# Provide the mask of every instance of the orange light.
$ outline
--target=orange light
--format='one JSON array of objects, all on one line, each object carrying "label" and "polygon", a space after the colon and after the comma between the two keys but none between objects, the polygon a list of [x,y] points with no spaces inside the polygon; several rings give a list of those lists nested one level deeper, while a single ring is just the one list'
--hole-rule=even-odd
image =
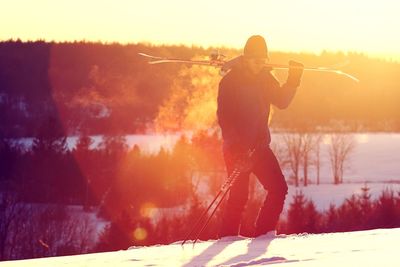
[{"label": "orange light", "polygon": [[171,94],[167,100],[160,108],[155,123],[156,130],[162,132],[166,130],[179,130],[183,131],[187,130],[192,131],[208,129],[216,123],[217,98],[218,84],[221,78],[218,74],[218,70],[214,68],[210,68],[202,66],[193,66],[190,68],[182,68],[178,75],[179,79],[175,80],[171,88]]},{"label": "orange light", "polygon": [[145,240],[147,238],[148,234],[146,229],[141,227],[138,227],[134,230],[133,235],[134,239],[140,241]]},{"label": "orange light", "polygon": [[140,208],[140,214],[142,217],[149,218],[153,218],[155,215],[157,211],[157,208],[155,204],[150,202],[146,202],[142,204]]}]

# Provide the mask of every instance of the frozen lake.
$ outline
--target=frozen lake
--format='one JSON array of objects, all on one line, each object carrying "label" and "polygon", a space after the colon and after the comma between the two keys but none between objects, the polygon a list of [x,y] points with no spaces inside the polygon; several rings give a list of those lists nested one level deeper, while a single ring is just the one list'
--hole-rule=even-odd
[{"label": "frozen lake", "polygon": [[[344,176],[344,182],[356,182],[373,181],[378,182],[395,180],[400,182],[400,133],[358,133],[353,134],[356,144],[355,149],[348,161],[348,167],[345,171]],[[161,147],[168,149],[172,148],[180,136],[176,134],[163,135],[157,134],[150,134],[146,135],[128,135],[125,137],[129,147],[136,145],[140,147],[142,151],[149,153],[157,153]],[[332,174],[328,152],[330,144],[326,141],[321,144],[321,183],[332,183]],[[68,137],[68,145],[71,149],[74,147],[78,138],[76,137]],[[32,138],[24,138],[17,141],[28,146],[32,143]],[[99,145],[102,140],[102,136],[93,136],[94,142],[93,146]],[[278,142],[282,134],[276,133],[272,135],[272,142]],[[315,184],[315,170],[310,169],[310,174],[311,182]],[[288,170],[283,170],[288,178],[290,174]]]},{"label": "frozen lake", "polygon": [[[347,166],[344,173],[344,183],[348,182],[383,181],[400,181],[400,134],[384,133],[375,133],[373,134],[353,134],[356,145],[354,152],[350,154]],[[322,160],[321,167],[321,183],[330,183],[333,181],[331,167],[329,160],[329,148],[330,144],[324,141],[321,145],[321,156]],[[309,176],[316,177],[315,172],[312,168]],[[315,178],[311,180],[315,183]]]}]

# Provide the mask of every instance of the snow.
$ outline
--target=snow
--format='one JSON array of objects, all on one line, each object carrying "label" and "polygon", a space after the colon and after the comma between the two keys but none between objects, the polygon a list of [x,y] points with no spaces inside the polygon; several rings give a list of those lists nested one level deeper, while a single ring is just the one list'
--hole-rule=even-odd
[{"label": "snow", "polygon": [[[272,264],[287,266],[400,266],[400,261],[394,255],[399,252],[397,246],[400,241],[400,228],[396,229],[382,229],[347,233],[296,235],[272,237],[267,235],[252,239],[225,238],[221,240],[200,242],[193,248],[192,244],[187,244],[182,248],[180,244],[175,244],[133,248],[125,251],[101,253],[73,256],[17,261],[0,262],[0,267],[7,266],[29,267],[34,266],[46,267],[67,266],[161,266],[262,266]],[[328,144],[323,144],[322,148],[324,160],[321,171],[321,185],[312,184],[307,187],[296,188],[290,185],[285,205],[285,211],[292,200],[292,196],[299,190],[303,192],[306,198],[314,200],[317,209],[321,211],[326,210],[330,204],[340,205],[347,198],[354,194],[361,194],[361,189],[366,181],[371,181],[367,184],[370,189],[371,198],[376,199],[386,189],[390,189],[396,192],[400,192],[400,183],[383,183],[390,180],[399,181],[400,177],[400,170],[398,164],[400,160],[400,134],[356,134],[357,145],[349,163],[350,169],[345,172],[344,184],[339,185],[325,184],[332,181],[330,167],[327,157]],[[144,135],[128,137],[127,140],[130,145],[139,144],[144,151],[155,153],[161,146],[170,149],[179,137],[173,136],[150,137]],[[179,214],[185,207],[164,209],[157,209],[153,218],[156,222],[158,217],[175,211]],[[105,221],[99,222],[94,214],[87,215],[89,220],[99,223],[99,230],[105,225]],[[310,173],[311,178],[316,176]]]},{"label": "snow", "polygon": [[134,266],[180,266],[184,267],[195,266],[229,266],[233,267],[246,266],[262,266],[272,264],[279,266],[292,266],[296,267],[307,266],[381,266],[390,267],[399,266],[398,253],[398,245],[400,241],[400,228],[394,229],[381,229],[343,233],[319,234],[283,235],[275,236],[271,233],[253,239],[247,238],[229,237],[218,240],[199,242],[194,246],[189,242],[182,247],[179,243],[146,247],[135,247],[122,251],[101,253],[73,256],[60,257],[4,262],[0,263],[0,267],[55,267],[59,266],[92,267],[113,266],[117,267]]},{"label": "snow", "polygon": [[[400,134],[396,133],[355,133],[351,135],[355,141],[355,149],[349,156],[344,173],[344,182],[353,182],[378,181],[382,182],[392,180],[399,181],[400,177],[400,171],[398,163],[400,162],[400,153],[397,152],[400,150]],[[321,183],[333,182],[331,166],[329,155],[329,147],[330,147],[328,135],[324,135],[324,141],[321,145],[321,164],[320,175]],[[272,142],[281,145],[282,139],[282,134],[276,133],[272,135]],[[316,171],[313,167],[309,171],[309,176],[315,184]],[[290,177],[291,173],[289,169],[284,169],[285,176]]]}]

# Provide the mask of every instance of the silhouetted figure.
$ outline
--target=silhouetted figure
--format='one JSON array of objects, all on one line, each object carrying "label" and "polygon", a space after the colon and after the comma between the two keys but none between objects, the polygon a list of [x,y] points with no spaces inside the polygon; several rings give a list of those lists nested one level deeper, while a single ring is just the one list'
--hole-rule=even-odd
[{"label": "silhouetted figure", "polygon": [[[288,188],[280,167],[276,158],[269,146],[271,139],[268,123],[271,104],[281,109],[286,108],[292,100],[300,83],[303,70],[303,64],[292,61],[289,62],[289,73],[286,83],[281,86],[271,72],[271,70],[264,65],[268,59],[268,52],[266,42],[262,36],[256,35],[249,38],[245,46],[243,55],[232,69],[221,81],[219,86],[217,115],[222,132],[224,157],[228,173],[232,172],[237,162],[247,160],[249,168],[242,172],[231,188],[223,217],[220,233],[220,237],[238,235],[242,216],[248,198],[249,188],[249,173],[254,173],[268,193],[263,206],[260,210],[256,224],[256,236],[275,230],[278,219],[283,207]],[[256,147],[255,153],[250,159],[246,159],[246,152]]]}]

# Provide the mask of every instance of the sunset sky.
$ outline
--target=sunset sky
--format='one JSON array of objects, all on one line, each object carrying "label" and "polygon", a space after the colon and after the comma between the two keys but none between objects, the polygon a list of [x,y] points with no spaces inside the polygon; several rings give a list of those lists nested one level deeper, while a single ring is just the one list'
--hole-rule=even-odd
[{"label": "sunset sky", "polygon": [[66,41],[79,40],[130,43],[142,42],[210,46],[242,47],[249,36],[253,34],[261,34],[266,38],[271,50],[290,51],[302,51],[318,53],[323,50],[336,51],[352,51],[363,52],[373,56],[381,56],[400,60],[400,2],[395,0],[336,0],[332,1],[314,0],[249,0],[245,1],[215,0],[190,1],[184,0],[113,0],[0,0],[1,5],[0,14],[0,40],[16,39],[29,40],[46,39],[44,40]]}]

